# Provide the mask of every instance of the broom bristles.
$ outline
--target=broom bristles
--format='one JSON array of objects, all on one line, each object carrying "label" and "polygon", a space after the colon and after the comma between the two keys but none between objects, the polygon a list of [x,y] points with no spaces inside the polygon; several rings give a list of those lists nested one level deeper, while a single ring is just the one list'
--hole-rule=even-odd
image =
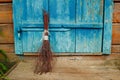
[{"label": "broom bristles", "polygon": [[47,40],[43,40],[43,44],[39,52],[38,59],[37,58],[37,63],[34,73],[38,73],[36,74],[41,73],[39,74],[50,72],[52,71],[53,61],[52,63],[53,59],[53,54],[51,50],[49,41]]}]

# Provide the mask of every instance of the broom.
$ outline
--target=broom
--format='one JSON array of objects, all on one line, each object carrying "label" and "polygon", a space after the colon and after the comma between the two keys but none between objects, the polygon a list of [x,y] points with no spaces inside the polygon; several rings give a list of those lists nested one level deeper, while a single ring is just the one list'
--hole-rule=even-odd
[{"label": "broom", "polygon": [[43,43],[41,48],[38,52],[38,55],[37,64],[35,68],[34,73],[38,74],[39,73],[40,74],[50,72],[52,71],[52,64],[53,58],[53,54],[51,50],[50,45],[48,38],[49,33],[48,32],[48,15],[46,11],[43,11],[44,17],[43,15],[44,19],[44,28],[43,39]]}]

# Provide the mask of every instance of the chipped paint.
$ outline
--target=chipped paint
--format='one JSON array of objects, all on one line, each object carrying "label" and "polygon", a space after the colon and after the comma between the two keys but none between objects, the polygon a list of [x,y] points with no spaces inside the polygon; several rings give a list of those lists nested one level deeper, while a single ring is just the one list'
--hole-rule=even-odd
[{"label": "chipped paint", "polygon": [[[111,33],[112,27],[111,29],[112,24],[111,19],[112,21],[112,9],[113,5],[112,4],[112,0],[13,0],[14,29],[15,43],[15,50],[16,54],[23,54],[23,52],[36,52],[41,45],[42,42],[40,41],[42,37],[43,22],[42,9],[45,9],[49,14],[50,19],[49,28],[51,29],[50,34],[51,34],[49,39],[51,43],[52,48],[54,52],[86,52],[91,53],[98,52],[102,52],[105,54],[110,54],[111,40]],[[19,34],[21,35],[19,39],[18,32],[21,31]]]}]

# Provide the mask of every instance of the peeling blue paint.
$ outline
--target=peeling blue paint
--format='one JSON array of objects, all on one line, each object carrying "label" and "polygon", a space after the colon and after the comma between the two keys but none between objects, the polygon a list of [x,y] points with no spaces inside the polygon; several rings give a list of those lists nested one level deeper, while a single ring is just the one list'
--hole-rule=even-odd
[{"label": "peeling blue paint", "polygon": [[25,52],[37,52],[37,51],[40,47],[42,43],[41,38],[42,38],[43,26],[43,14],[42,9],[46,10],[49,14],[49,22],[50,38],[49,38],[51,45],[53,51],[59,53],[64,52],[85,53],[97,53],[101,52],[104,54],[110,54],[111,46],[112,25],[112,17],[113,3],[112,5],[113,0],[13,0],[13,10],[14,28],[15,50],[16,54],[22,54]]},{"label": "peeling blue paint", "polygon": [[112,20],[113,6],[113,0],[105,0],[104,3],[105,4],[104,9],[104,28],[103,41],[103,54],[110,54],[111,52],[111,46],[112,32]]}]

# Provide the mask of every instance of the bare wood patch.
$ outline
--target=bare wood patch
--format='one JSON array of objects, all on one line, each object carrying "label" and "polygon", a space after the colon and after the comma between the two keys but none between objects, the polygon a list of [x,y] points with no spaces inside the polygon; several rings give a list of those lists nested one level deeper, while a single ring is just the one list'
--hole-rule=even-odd
[{"label": "bare wood patch", "polygon": [[112,39],[112,44],[120,44],[120,24],[113,24]]},{"label": "bare wood patch", "polygon": [[120,45],[112,45],[112,52],[116,53],[120,53]]},{"label": "bare wood patch", "polygon": [[113,19],[114,24],[115,23],[119,23],[120,21],[120,3],[116,3],[114,4],[114,8]]},{"label": "bare wood patch", "polygon": [[13,30],[13,24],[0,24],[0,33],[1,31],[0,39],[0,43],[14,43]]},{"label": "bare wood patch", "polygon": [[0,23],[12,23],[13,22],[12,17],[12,11],[0,11]]},{"label": "bare wood patch", "polygon": [[0,3],[0,11],[12,11],[12,3]]},{"label": "bare wood patch", "polygon": [[11,0],[0,0],[0,3],[9,3],[7,2],[11,3],[13,1]]},{"label": "bare wood patch", "polygon": [[13,53],[14,51],[14,44],[0,44],[0,49],[3,50],[8,53]]}]

